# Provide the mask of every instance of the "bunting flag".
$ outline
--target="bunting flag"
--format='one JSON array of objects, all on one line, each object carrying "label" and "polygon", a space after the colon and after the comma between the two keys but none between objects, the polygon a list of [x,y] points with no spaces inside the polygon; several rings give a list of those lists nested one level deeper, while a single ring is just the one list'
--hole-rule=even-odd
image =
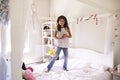
[{"label": "bunting flag", "polygon": [[87,18],[82,18],[84,17],[77,18],[77,24],[82,21],[89,21],[91,19],[95,20],[95,24],[98,25],[98,21],[97,14],[93,14],[91,15]]},{"label": "bunting flag", "polygon": [[87,21],[91,19],[94,15],[91,15],[89,18],[85,19]]},{"label": "bunting flag", "polygon": [[77,18],[77,25],[79,21],[79,18]]},{"label": "bunting flag", "polygon": [[81,22],[83,19],[83,17],[81,17],[80,20]]}]

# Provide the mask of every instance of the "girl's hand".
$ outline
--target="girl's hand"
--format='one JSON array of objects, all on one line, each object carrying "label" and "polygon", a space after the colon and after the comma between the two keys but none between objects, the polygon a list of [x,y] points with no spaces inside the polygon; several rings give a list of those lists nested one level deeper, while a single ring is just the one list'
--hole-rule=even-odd
[{"label": "girl's hand", "polygon": [[68,35],[64,34],[63,33],[62,38],[66,38],[67,36]]}]

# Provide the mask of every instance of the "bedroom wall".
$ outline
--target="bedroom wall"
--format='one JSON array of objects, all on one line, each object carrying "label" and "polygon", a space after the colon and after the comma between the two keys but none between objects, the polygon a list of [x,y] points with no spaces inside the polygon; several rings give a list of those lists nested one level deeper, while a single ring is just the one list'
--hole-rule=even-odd
[{"label": "bedroom wall", "polygon": [[98,23],[98,25],[96,25],[95,20],[92,20],[80,22],[77,24],[77,22],[74,22],[74,26],[72,26],[72,32],[73,36],[72,41],[72,47],[76,47],[77,48],[79,47],[91,49],[96,51],[101,52],[103,53],[104,49],[105,38],[105,34],[107,22],[106,23],[107,19],[106,17],[101,17],[97,20],[99,20]]}]

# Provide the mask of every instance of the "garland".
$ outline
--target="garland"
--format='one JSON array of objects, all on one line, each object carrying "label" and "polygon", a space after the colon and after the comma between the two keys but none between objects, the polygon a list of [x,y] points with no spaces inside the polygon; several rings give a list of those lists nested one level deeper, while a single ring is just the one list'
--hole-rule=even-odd
[{"label": "garland", "polygon": [[84,17],[77,18],[77,24],[78,24],[80,20],[80,22],[83,21],[87,21],[91,19],[95,20],[95,24],[98,25],[98,21],[97,14],[93,14],[91,15],[87,18],[82,18]]},{"label": "garland", "polygon": [[8,23],[9,19],[9,0],[0,0],[0,22],[6,24]]}]

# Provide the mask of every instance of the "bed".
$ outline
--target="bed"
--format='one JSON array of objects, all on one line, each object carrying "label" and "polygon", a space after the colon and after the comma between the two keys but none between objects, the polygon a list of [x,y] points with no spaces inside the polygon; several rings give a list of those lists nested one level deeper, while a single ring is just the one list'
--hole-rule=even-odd
[{"label": "bed", "polygon": [[62,57],[62,53],[60,56],[60,60],[57,60],[54,65],[50,72],[49,73],[45,73],[44,71],[48,63],[48,62],[40,64],[35,65],[31,66],[34,68],[34,75],[36,76],[36,80],[112,80],[111,77],[111,75],[108,70],[109,66],[107,64],[105,58],[106,60],[106,58],[103,53],[99,53],[88,49],[84,49],[70,48],[69,51],[69,58],[68,67],[69,71],[66,71],[68,72],[62,70],[63,61]]}]

